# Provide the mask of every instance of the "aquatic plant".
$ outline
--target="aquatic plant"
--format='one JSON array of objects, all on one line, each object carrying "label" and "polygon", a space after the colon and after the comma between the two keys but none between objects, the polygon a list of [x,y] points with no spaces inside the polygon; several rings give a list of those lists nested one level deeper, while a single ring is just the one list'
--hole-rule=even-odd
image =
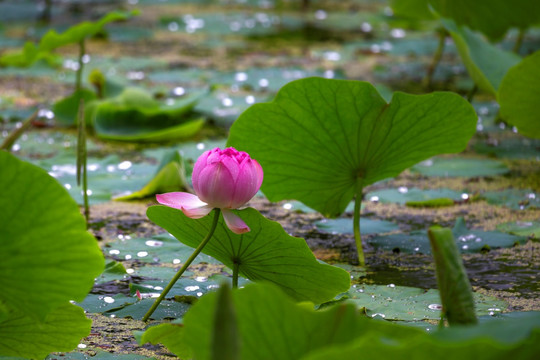
[{"label": "aquatic plant", "polygon": [[[166,206],[153,206],[148,209],[147,214],[150,219],[167,230],[182,242],[196,249],[175,275],[142,319],[146,321],[199,253],[203,252],[221,261],[232,269],[232,287],[237,287],[240,272],[250,280],[271,280],[279,286],[287,287],[297,298],[321,302],[329,300],[338,293],[347,289],[350,284],[347,273],[340,269],[318,263],[303,240],[286,241],[293,238],[285,233],[279,224],[268,221],[254,209],[235,210],[245,205],[256,193],[263,182],[263,171],[261,165],[248,154],[233,148],[220,149],[216,148],[205,152],[200,156],[194,166],[192,180],[196,195],[183,192],[176,192],[156,195],[157,201]],[[331,283],[323,290],[318,286],[327,280]],[[305,279],[298,275],[305,272],[309,278]],[[206,216],[213,212],[212,221]],[[210,243],[214,235],[216,241]],[[200,219],[197,223],[192,219]]]},{"label": "aquatic plant", "polygon": [[82,301],[91,289],[95,278],[103,271],[104,259],[96,240],[86,230],[85,222],[76,203],[62,186],[43,169],[23,161],[0,149],[0,166],[2,173],[0,180],[0,205],[2,212],[0,219],[0,252],[3,258],[0,264],[1,277],[0,310],[0,356],[42,358],[52,351],[70,351],[90,332],[91,321],[87,319],[82,309],[69,301]]},{"label": "aquatic plant", "polygon": [[364,258],[360,233],[360,208],[364,187],[386,178],[395,176],[412,165],[438,154],[463,151],[475,132],[477,119],[474,109],[462,98],[455,93],[440,92],[424,95],[411,95],[399,92],[395,92],[389,105],[368,82],[307,78],[291,82],[283,87],[272,102],[253,105],[239,117],[230,130],[228,145],[247,151],[259,160],[266,173],[261,190],[272,201],[295,199],[329,217],[341,215],[354,197],[354,230],[359,262],[364,266]]},{"label": "aquatic plant", "polygon": [[181,210],[188,218],[197,219],[206,216],[214,209],[220,209],[226,223],[230,230],[237,234],[241,234],[250,231],[249,227],[236,215],[230,210],[240,208],[248,202],[258,191],[263,181],[263,170],[259,163],[244,152],[240,152],[233,148],[220,149],[216,148],[202,154],[194,165],[192,176],[192,182],[196,195],[183,192],[178,192],[156,195],[157,201],[164,205]]}]

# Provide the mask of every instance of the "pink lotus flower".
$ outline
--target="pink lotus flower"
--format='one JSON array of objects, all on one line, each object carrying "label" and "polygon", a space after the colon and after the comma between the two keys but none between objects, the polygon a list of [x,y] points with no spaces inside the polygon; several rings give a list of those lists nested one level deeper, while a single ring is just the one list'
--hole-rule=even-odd
[{"label": "pink lotus flower", "polygon": [[244,233],[251,230],[243,220],[231,211],[240,207],[249,201],[259,189],[263,180],[263,170],[259,163],[247,154],[231,147],[222,150],[217,148],[204,152],[195,163],[192,176],[192,182],[196,195],[184,192],[174,192],[156,195],[157,201],[164,205],[182,210],[185,215],[194,219],[204,217],[215,208],[221,209],[226,223],[230,230],[238,234]]}]

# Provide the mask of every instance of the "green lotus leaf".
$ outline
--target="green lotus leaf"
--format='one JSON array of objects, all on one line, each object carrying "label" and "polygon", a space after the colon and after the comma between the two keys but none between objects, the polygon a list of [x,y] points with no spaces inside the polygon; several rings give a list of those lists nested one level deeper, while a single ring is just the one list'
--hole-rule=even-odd
[{"label": "green lotus leaf", "polygon": [[[253,281],[268,281],[277,285],[294,298],[301,301],[311,301],[315,303],[321,303],[332,299],[339,293],[347,290],[350,285],[350,277],[346,271],[336,267],[321,263],[316,259],[303,239],[293,237],[288,235],[278,223],[267,219],[254,209],[250,208],[236,212],[248,225],[252,231],[240,235],[232,233],[225,224],[221,216],[212,240],[206,245],[202,252],[213,257],[232,269],[235,263],[239,264],[239,275]],[[207,216],[197,220],[188,218],[179,210],[163,206],[153,206],[147,209],[147,216],[155,223],[165,229],[183,243],[194,248],[198,246],[200,242],[207,234],[211,225],[211,216]]]},{"label": "green lotus leaf", "polygon": [[520,57],[513,53],[501,49],[491,44],[487,41],[479,34],[471,30],[465,26],[458,26],[455,22],[450,19],[442,19],[442,23],[452,36],[462,60],[471,78],[480,89],[494,95],[496,95],[502,80],[509,69],[520,61]]},{"label": "green lotus leaf", "polygon": [[0,359],[4,356],[29,358],[36,359],[42,359],[51,352],[56,351],[70,351],[77,347],[81,339],[90,333],[91,325],[91,320],[87,319],[83,310],[80,307],[67,303],[50,312],[42,321],[38,323],[30,316],[18,310],[10,313],[9,317],[0,323]]},{"label": "green lotus leaf", "polygon": [[260,163],[265,171],[265,178],[261,189],[271,201],[290,199],[298,200],[328,216],[336,216],[343,212],[355,194],[368,185],[386,178],[396,176],[402,171],[418,162],[437,154],[463,151],[470,137],[475,133],[477,118],[473,108],[461,97],[453,93],[437,92],[425,95],[411,95],[399,92],[394,93],[391,103],[387,104],[372,85],[366,82],[315,78],[308,78],[289,83],[281,89],[273,102],[253,105],[241,115],[231,128],[228,145],[247,152]]},{"label": "green lotus leaf", "polygon": [[509,69],[508,72],[503,79],[498,92],[498,100],[500,104],[500,112],[503,119],[510,124],[517,127],[519,132],[524,135],[530,137],[540,139],[540,116],[538,112],[538,100],[540,97],[540,51],[536,51],[535,53],[525,58],[518,64]]},{"label": "green lotus leaf", "polygon": [[0,279],[0,301],[8,308],[25,314],[35,319],[45,319],[48,313],[70,300],[82,301],[93,285],[95,279],[104,268],[104,259],[96,240],[86,230],[86,225],[77,205],[64,188],[43,169],[20,160],[6,152],[0,150],[0,166],[2,173],[0,180],[0,206],[3,214],[0,218],[0,248],[2,255],[0,271],[3,275]]}]

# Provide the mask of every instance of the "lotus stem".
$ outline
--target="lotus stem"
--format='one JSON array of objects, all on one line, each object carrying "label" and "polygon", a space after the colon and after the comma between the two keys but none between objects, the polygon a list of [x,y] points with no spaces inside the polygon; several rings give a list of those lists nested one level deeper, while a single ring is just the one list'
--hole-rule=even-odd
[{"label": "lotus stem", "polygon": [[82,78],[84,63],[83,58],[85,54],[85,41],[84,39],[79,42],[79,50],[78,65],[79,65],[76,73],[76,77],[75,90],[78,94],[80,92],[82,85]]},{"label": "lotus stem", "polygon": [[90,213],[88,197],[88,189],[87,166],[87,158],[86,135],[86,126],[84,116],[84,100],[80,98],[77,121],[78,132],[77,151],[77,164],[76,168],[77,172],[77,185],[80,186],[82,181],[83,202],[84,206],[84,213],[87,226],[89,222]]},{"label": "lotus stem", "polygon": [[25,131],[31,127],[33,122],[36,118],[38,114],[38,109],[33,114],[24,121],[20,127],[12,131],[9,135],[3,142],[0,146],[0,150],[5,150],[10,151],[10,150],[17,140]]},{"label": "lotus stem", "polygon": [[526,31],[525,29],[519,29],[519,33],[513,48],[513,52],[517,54],[519,54],[521,47],[522,46]]},{"label": "lotus stem", "polygon": [[174,285],[179,279],[211,239],[216,228],[219,218],[221,212],[219,208],[214,208],[214,216],[212,224],[208,233],[206,236],[192,254],[186,261],[166,287],[162,292],[159,297],[155,300],[151,307],[141,320],[143,321],[147,321],[161,302],[165,297]]},{"label": "lotus stem", "polygon": [[233,289],[238,287],[239,268],[240,263],[239,263],[235,261],[233,267],[232,287]]},{"label": "lotus stem", "polygon": [[437,49],[433,56],[432,61],[429,66],[427,70],[426,76],[424,79],[423,84],[426,89],[431,89],[433,77],[435,71],[442,57],[444,51],[446,38],[448,34],[446,30],[442,29],[438,29],[439,40]]},{"label": "lotus stem", "polygon": [[360,214],[362,195],[362,188],[360,187],[356,194],[354,208],[353,229],[357,251],[358,257],[358,261],[360,266],[365,266],[365,259],[362,244],[360,229]]}]

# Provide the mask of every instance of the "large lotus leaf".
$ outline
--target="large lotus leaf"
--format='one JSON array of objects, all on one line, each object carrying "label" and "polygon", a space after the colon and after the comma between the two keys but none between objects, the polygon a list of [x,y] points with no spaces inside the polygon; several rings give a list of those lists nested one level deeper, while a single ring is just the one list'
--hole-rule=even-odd
[{"label": "large lotus leaf", "polygon": [[[239,264],[239,274],[252,281],[269,281],[279,286],[288,294],[298,300],[304,300],[320,303],[330,300],[339,293],[347,290],[350,285],[349,274],[342,269],[318,262],[303,239],[293,237],[288,235],[278,223],[267,219],[254,209],[250,208],[236,212],[248,225],[252,231],[240,235],[232,233],[224,223],[223,218],[220,219],[212,239],[203,250],[204,253],[213,257],[232,269],[235,263]],[[194,248],[198,246],[201,240],[208,234],[212,220],[210,215],[197,220],[188,218],[179,210],[163,206],[153,206],[147,209],[147,216],[155,223],[165,229],[183,243]]]},{"label": "large lotus leaf", "polygon": [[160,343],[166,345],[169,350],[181,358],[191,358],[192,354],[191,350],[184,340],[184,325],[178,320],[168,323],[164,323],[148,328],[143,334],[140,341],[141,344],[149,343],[156,344]]},{"label": "large lotus leaf", "polygon": [[282,88],[273,102],[254,105],[244,112],[232,126],[228,144],[248,153],[260,162],[265,171],[265,179],[261,189],[272,202],[290,198],[299,200],[327,216],[337,216],[344,210],[358,190],[381,179],[395,176],[405,169],[435,154],[462,151],[475,131],[477,118],[473,108],[457,94],[441,92],[424,95],[410,95],[399,92],[394,93],[391,103],[387,104],[372,85],[366,82],[315,78],[308,78],[289,83]]},{"label": "large lotus leaf", "polygon": [[[424,334],[423,330],[370,319],[361,314],[353,304],[341,304],[319,311],[314,311],[312,307],[294,302],[276,287],[271,284],[253,284],[232,292],[233,305],[236,312],[241,348],[242,359],[267,359],[296,360],[311,351],[318,351],[326,346],[343,345],[360,336],[374,332],[389,339],[398,338],[409,340]],[[217,293],[211,293],[200,299],[184,317],[184,340],[191,347],[196,358],[200,360],[211,359],[211,337],[217,300]]]},{"label": "large lotus leaf", "polygon": [[459,25],[463,25],[481,32],[493,40],[500,39],[510,28],[514,27],[525,29],[540,22],[540,3],[536,0],[516,0],[512,1],[504,0],[428,0],[431,7],[444,18],[451,18]]},{"label": "large lotus leaf", "polygon": [[480,360],[502,359],[525,360],[537,358],[540,353],[540,323],[538,313],[533,313],[529,317],[521,319],[494,319],[479,325],[465,327],[461,326],[456,326],[412,338],[393,338],[391,342],[384,334],[378,334],[368,333],[345,345],[334,346],[314,351],[308,356],[300,358],[304,360],[384,359],[395,359],[402,358],[405,353],[407,358],[416,360],[445,359]]},{"label": "large lotus leaf", "polygon": [[43,169],[20,160],[6,152],[0,151],[0,166],[2,173],[0,180],[0,206],[3,214],[0,218],[0,247],[3,257],[0,263],[0,289],[0,301],[10,308],[34,318],[43,319],[52,310],[70,300],[83,300],[93,284],[94,280],[103,270],[104,260],[95,238],[86,231],[86,225],[77,205],[64,188]]},{"label": "large lotus leaf", "polygon": [[498,96],[498,100],[501,106],[500,111],[502,118],[508,123],[517,127],[519,132],[526,136],[534,138],[540,138],[540,116],[538,112],[538,100],[540,97],[540,50],[524,59],[518,64],[509,69],[500,86]]},{"label": "large lotus leaf", "polygon": [[435,18],[434,14],[430,11],[429,4],[429,0],[391,0],[390,4],[395,15],[413,19],[422,20],[427,20]]},{"label": "large lotus leaf", "polygon": [[494,95],[496,95],[502,80],[509,69],[520,61],[520,57],[513,53],[501,49],[489,43],[479,34],[472,31],[465,26],[457,26],[455,22],[449,19],[442,19],[442,23],[452,36],[462,60],[471,78],[480,89]]},{"label": "large lotus leaf", "polygon": [[42,322],[36,323],[35,319],[23,311],[18,310],[11,313],[8,319],[0,323],[0,358],[7,356],[38,359],[42,359],[53,351],[69,351],[74,349],[83,337],[89,334],[91,326],[91,320],[87,319],[83,309],[71,304],[67,303],[55,309],[46,316]]}]

